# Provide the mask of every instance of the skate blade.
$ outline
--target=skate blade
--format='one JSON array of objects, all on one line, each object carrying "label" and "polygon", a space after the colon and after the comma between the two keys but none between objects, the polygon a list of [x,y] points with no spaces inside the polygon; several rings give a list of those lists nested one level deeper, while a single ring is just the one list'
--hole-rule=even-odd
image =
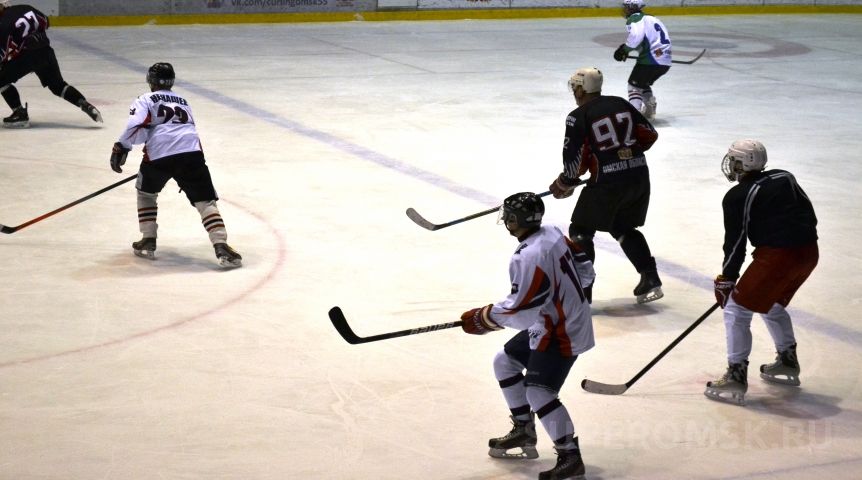
[{"label": "skate blade", "polygon": [[798,376],[788,374],[784,374],[787,378],[778,377],[769,375],[764,373],[760,374],[761,379],[770,383],[782,385],[793,386],[800,386],[801,383]]},{"label": "skate blade", "polygon": [[660,287],[656,287],[644,294],[638,295],[636,300],[638,304],[642,304],[654,301],[661,298],[665,295]]},{"label": "skate blade", "polygon": [[3,123],[3,127],[6,128],[15,129],[19,129],[30,128],[30,125],[31,127],[29,120],[24,122]]},{"label": "skate blade", "polygon": [[[720,391],[707,387],[704,394],[707,398],[721,402],[742,406],[746,405],[744,400],[745,392]],[[729,394],[729,396],[722,396],[722,394]]]},{"label": "skate blade", "polygon": [[220,257],[219,260],[219,266],[226,268],[237,268],[242,266],[242,259],[231,260],[226,257]]},{"label": "skate blade", "polygon": [[133,248],[133,252],[136,256],[150,260],[154,260],[155,258],[155,253],[154,251],[146,250],[134,250]]},{"label": "skate blade", "polygon": [[[527,446],[526,447],[516,447],[512,449],[492,448],[489,449],[489,456],[502,459],[534,459],[539,457],[538,453],[535,447]],[[520,453],[513,453],[508,450],[516,451],[518,448],[522,449]]]}]

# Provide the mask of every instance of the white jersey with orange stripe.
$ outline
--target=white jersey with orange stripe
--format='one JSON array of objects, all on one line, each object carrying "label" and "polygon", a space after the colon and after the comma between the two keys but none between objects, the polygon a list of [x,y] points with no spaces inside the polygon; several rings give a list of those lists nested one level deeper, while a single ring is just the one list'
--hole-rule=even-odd
[{"label": "white jersey with orange stripe", "polygon": [[129,118],[125,129],[118,140],[125,147],[131,149],[132,145],[144,143],[146,158],[152,161],[177,154],[202,150],[191,107],[183,96],[170,90],[158,90],[139,96],[131,105]]},{"label": "white jersey with orange stripe", "polygon": [[564,355],[577,355],[594,347],[594,336],[590,308],[582,289],[591,285],[595,277],[592,263],[556,226],[542,226],[539,230],[521,242],[511,258],[509,270],[512,287],[511,292],[505,299],[493,305],[491,312],[492,320],[501,325],[521,330],[528,329],[530,336],[530,349],[544,351],[550,343],[556,341]]}]

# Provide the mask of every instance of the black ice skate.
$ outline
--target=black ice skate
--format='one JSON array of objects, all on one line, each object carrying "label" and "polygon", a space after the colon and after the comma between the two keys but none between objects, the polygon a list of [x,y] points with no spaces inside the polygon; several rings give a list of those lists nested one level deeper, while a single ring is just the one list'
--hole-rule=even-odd
[{"label": "black ice skate", "polygon": [[152,237],[143,237],[140,241],[132,242],[133,253],[137,256],[151,260],[155,259],[156,242],[156,238]]},{"label": "black ice skate", "polygon": [[3,126],[6,128],[26,128],[30,127],[27,105],[25,103],[25,106],[16,108],[9,117],[5,117],[3,120]]},{"label": "black ice skate", "polygon": [[641,273],[641,277],[640,281],[633,291],[634,294],[637,298],[637,303],[641,304],[657,300],[663,297],[664,295],[661,288],[662,284],[656,271],[646,271]]},{"label": "black ice skate", "polygon": [[796,343],[786,350],[777,352],[776,361],[770,364],[765,364],[760,366],[760,377],[764,380],[770,382],[784,385],[799,386],[800,384],[799,378],[800,368],[796,352]]},{"label": "black ice skate", "polygon": [[231,268],[241,267],[242,263],[242,259],[241,255],[225,243],[216,243],[214,246],[215,254],[219,262],[222,267]]},{"label": "black ice skate", "polygon": [[585,472],[585,467],[579,449],[567,450],[562,450],[556,447],[558,457],[555,467],[548,471],[540,472],[539,476],[539,480],[559,480],[582,479]]},{"label": "black ice skate", "polygon": [[[538,458],[538,453],[536,449],[537,437],[535,424],[532,413],[530,420],[525,421],[517,420],[512,416],[513,429],[506,435],[501,437],[489,439],[489,455],[494,458],[517,459],[533,459]],[[519,448],[521,452],[508,453],[508,450]]]},{"label": "black ice skate", "polygon": [[82,111],[83,111],[94,121],[98,123],[103,123],[102,117],[98,109],[87,101],[83,101],[80,107]]},{"label": "black ice skate", "polygon": [[704,394],[711,399],[739,405],[744,405],[744,397],[747,390],[747,367],[748,361],[744,363],[729,364],[728,368],[723,377],[715,381],[707,382]]}]

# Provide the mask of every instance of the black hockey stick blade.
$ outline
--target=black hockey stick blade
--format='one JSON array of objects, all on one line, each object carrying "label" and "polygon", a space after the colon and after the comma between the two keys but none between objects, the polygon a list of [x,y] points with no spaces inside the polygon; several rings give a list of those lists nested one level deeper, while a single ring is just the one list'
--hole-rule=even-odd
[{"label": "black hockey stick blade", "polygon": [[[690,60],[680,60],[672,59],[671,62],[677,64],[687,64],[689,65],[694,63],[702,57],[706,53],[706,49],[703,49],[697,56]],[[629,59],[637,59],[639,56],[633,56],[629,56],[625,58]]]},{"label": "black hockey stick blade", "polygon": [[714,311],[719,307],[719,303],[715,303],[670,344],[629,381],[623,384],[607,384],[586,379],[581,382],[582,389],[591,393],[610,395],[619,395],[625,392],[668,353],[672,349],[679,343]]},{"label": "black hockey stick blade", "polygon": [[[435,224],[429,221],[422,216],[413,208],[408,208],[406,211],[407,216],[415,223],[421,227],[431,231],[437,230],[468,221],[489,214],[494,213],[499,211],[500,205],[480,212],[479,212],[448,222],[440,224]],[[550,190],[537,194],[538,197],[543,197],[551,194]],[[581,184],[583,182],[578,182],[576,186]]]},{"label": "black hockey stick blade", "polygon": [[348,323],[340,307],[336,306],[329,310],[329,317],[333,325],[340,335],[349,343],[353,345],[383,340],[422,333],[451,328],[462,326],[463,321],[458,321],[416,328],[394,332],[387,333],[366,337],[360,337],[353,332]]},{"label": "black hockey stick blade", "polygon": [[108,191],[137,178],[137,173],[113,184],[87,195],[72,202],[19,225],[12,227],[0,224],[0,233],[11,234],[26,227],[52,216],[74,206]]}]

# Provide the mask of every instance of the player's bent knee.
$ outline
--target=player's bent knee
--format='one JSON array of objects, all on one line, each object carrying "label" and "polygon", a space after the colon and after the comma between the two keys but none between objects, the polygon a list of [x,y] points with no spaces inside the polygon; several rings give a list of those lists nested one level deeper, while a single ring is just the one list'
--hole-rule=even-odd
[{"label": "player's bent knee", "polygon": [[515,376],[522,375],[522,371],[526,368],[510,356],[506,354],[504,350],[500,350],[495,356],[493,362],[493,366],[496,379],[499,381],[515,377]]},{"label": "player's bent knee", "polygon": [[558,398],[558,392],[543,386],[529,385],[526,390],[527,398],[531,408],[536,413],[539,418],[558,408],[561,404]]}]

